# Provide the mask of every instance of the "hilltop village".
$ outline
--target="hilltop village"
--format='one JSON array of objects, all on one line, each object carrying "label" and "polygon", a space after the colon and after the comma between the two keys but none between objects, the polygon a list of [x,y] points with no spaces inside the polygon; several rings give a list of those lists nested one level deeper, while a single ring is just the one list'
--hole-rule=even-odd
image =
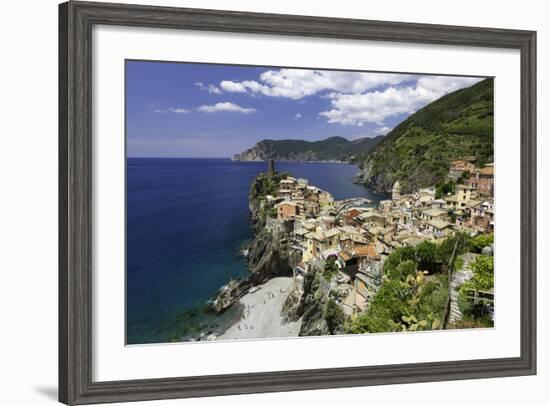
[{"label": "hilltop village", "polygon": [[[492,233],[494,226],[494,168],[492,164],[477,168],[469,159],[459,159],[450,164],[447,182],[437,187],[430,187],[403,194],[398,180],[393,186],[391,200],[380,201],[378,207],[373,207],[369,199],[361,198],[336,201],[329,192],[309,184],[308,179],[296,179],[290,176],[282,176],[273,193],[260,197],[260,204],[270,208],[266,212],[265,229],[281,239],[299,256],[300,260],[293,268],[293,274],[298,292],[303,293],[305,275],[315,270],[333,269],[333,274],[323,279],[333,286],[326,286],[326,292],[332,290],[336,292],[336,304],[347,317],[364,311],[382,284],[384,260],[396,249],[402,247],[416,247],[426,240],[438,244],[457,233],[473,236],[482,233]],[[274,173],[273,162],[268,170]]]}]

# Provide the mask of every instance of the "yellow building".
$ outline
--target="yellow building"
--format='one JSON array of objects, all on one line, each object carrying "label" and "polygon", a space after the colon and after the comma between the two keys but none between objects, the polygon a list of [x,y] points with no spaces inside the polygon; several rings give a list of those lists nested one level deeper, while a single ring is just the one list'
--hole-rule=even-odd
[{"label": "yellow building", "polygon": [[302,260],[306,262],[314,258],[319,258],[320,253],[328,249],[336,249],[338,246],[340,233],[338,229],[334,228],[325,231],[319,230],[304,235],[304,239],[305,241],[302,253]]}]

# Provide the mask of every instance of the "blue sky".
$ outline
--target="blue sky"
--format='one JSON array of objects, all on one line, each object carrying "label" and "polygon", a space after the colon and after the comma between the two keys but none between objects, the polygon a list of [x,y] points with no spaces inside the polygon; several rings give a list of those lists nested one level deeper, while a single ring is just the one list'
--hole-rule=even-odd
[{"label": "blue sky", "polygon": [[137,61],[126,61],[127,153],[129,157],[229,157],[250,147],[262,139],[290,139],[319,140],[334,136],[341,136],[352,139],[386,134],[397,124],[422,107],[445,94],[478,82],[481,78],[373,73],[203,64]]}]

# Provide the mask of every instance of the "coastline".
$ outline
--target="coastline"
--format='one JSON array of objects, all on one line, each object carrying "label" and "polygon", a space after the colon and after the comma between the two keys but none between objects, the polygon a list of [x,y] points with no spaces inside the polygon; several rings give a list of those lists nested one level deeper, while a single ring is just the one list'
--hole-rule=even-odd
[{"label": "coastline", "polygon": [[230,327],[222,334],[215,339],[218,340],[224,340],[289,337],[298,337],[301,325],[301,320],[285,323],[281,314],[283,304],[290,293],[294,288],[294,281],[292,277],[276,277],[259,286],[257,290],[245,294],[236,304],[242,305],[242,314],[239,320]]},{"label": "coastline", "polygon": [[[336,164],[340,164],[357,165],[354,163],[349,161],[329,160],[295,160],[284,159],[280,160],[275,160],[275,162],[284,163],[319,163]],[[270,160],[258,159],[238,159],[230,158],[232,162],[240,162],[245,163],[249,162],[253,163],[264,162],[266,163]]]}]

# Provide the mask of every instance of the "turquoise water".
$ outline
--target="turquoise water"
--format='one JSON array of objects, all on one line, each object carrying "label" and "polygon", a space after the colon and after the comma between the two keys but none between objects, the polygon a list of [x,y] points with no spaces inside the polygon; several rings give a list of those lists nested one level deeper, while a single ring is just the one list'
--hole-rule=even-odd
[{"label": "turquoise water", "polygon": [[[238,316],[236,308],[221,318],[205,315],[203,310],[205,303],[215,295],[218,290],[232,278],[247,276],[246,266],[239,252],[243,244],[252,237],[248,222],[248,190],[255,175],[266,170],[266,162],[234,162],[228,159],[146,158],[127,158],[127,344],[164,342],[192,333],[190,329],[214,330]],[[365,187],[353,184],[353,178],[357,172],[357,167],[346,164],[306,163],[276,163],[276,170],[289,172],[294,176],[309,179],[310,183],[328,191],[337,199],[353,197],[366,197],[376,202],[385,197],[373,193]]]}]

